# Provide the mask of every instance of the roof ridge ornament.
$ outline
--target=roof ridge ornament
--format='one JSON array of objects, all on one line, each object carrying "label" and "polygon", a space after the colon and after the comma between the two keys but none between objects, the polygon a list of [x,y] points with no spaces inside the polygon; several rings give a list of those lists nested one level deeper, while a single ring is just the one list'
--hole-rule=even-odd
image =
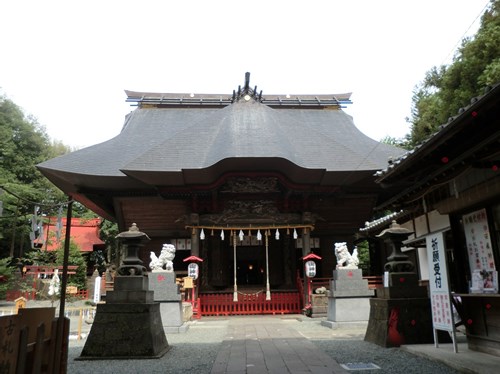
[{"label": "roof ridge ornament", "polygon": [[250,88],[250,72],[245,72],[245,80],[244,85],[242,90],[241,85],[238,86],[238,90],[233,90],[232,103],[242,100],[249,101],[253,98],[256,102],[262,102],[262,89],[258,95],[257,92],[257,86],[254,87],[254,89]]}]

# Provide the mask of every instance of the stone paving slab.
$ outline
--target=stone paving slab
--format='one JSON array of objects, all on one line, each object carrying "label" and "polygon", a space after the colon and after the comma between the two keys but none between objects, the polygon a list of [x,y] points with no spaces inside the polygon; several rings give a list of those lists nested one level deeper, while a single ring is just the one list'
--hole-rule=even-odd
[{"label": "stone paving slab", "polygon": [[334,360],[318,348],[308,339],[279,319],[267,319],[261,316],[257,323],[248,319],[230,319],[227,335],[224,340],[211,371],[212,374],[261,373],[271,373],[275,374],[286,373],[349,373]]}]

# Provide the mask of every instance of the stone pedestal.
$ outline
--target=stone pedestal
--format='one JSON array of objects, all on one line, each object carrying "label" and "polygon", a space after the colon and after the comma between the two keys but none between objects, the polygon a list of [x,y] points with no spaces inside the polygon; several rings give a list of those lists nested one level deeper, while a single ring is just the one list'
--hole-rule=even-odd
[{"label": "stone pedestal", "polygon": [[159,304],[153,301],[153,292],[149,290],[147,276],[140,275],[138,276],[116,276],[114,286],[114,291],[107,292],[106,304],[98,304],[96,314],[92,326],[79,360],[94,359],[123,359],[158,358],[164,355],[170,348],[163,330]]},{"label": "stone pedestal", "polygon": [[186,332],[189,326],[183,322],[183,310],[180,291],[178,285],[176,284],[175,273],[166,271],[156,271],[149,274],[149,289],[154,292],[154,301],[159,303],[161,316],[165,333],[175,333]]},{"label": "stone pedestal", "polygon": [[327,316],[328,304],[328,299],[327,295],[323,294],[312,294],[311,297],[312,297],[311,301],[312,311],[311,317],[313,318],[318,317],[325,317]]},{"label": "stone pedestal", "polygon": [[426,298],[389,299],[374,298],[370,300],[370,315],[367,329],[364,340],[385,347],[397,347],[403,344],[429,344],[433,343],[433,337],[432,322],[430,310],[430,300]]},{"label": "stone pedestal", "polygon": [[339,324],[360,324],[365,325],[369,317],[370,306],[369,301],[374,293],[368,286],[368,281],[362,278],[362,269],[338,269],[333,271],[333,280],[331,281],[330,290],[328,297],[328,308],[327,321],[322,321],[322,324],[331,328],[339,327]]},{"label": "stone pedestal", "polygon": [[427,295],[427,288],[418,285],[418,277],[416,273],[395,272],[389,274],[389,287],[377,288],[377,297],[370,300],[370,313],[368,326],[364,340],[385,347],[397,347],[403,344],[429,344],[433,343],[432,319],[430,301]]}]

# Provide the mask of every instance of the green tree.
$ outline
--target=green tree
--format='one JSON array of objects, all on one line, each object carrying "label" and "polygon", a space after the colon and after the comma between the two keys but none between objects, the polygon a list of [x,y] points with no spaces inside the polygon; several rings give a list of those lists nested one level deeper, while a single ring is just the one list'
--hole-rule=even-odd
[{"label": "green tree", "polygon": [[356,247],[358,251],[358,255],[359,263],[358,267],[362,270],[364,275],[368,275],[370,267],[369,245],[368,241],[364,240],[364,241],[357,243]]},{"label": "green tree", "polygon": [[409,143],[410,141],[408,136],[401,138],[396,138],[388,136],[387,136],[380,140],[380,142],[391,145],[401,148],[409,150],[411,149],[411,147]]},{"label": "green tree", "polygon": [[415,87],[413,94],[411,116],[408,120],[411,124],[411,132],[409,136],[409,144],[412,148],[420,143],[437,130],[439,126],[448,122],[448,118],[457,114],[460,108],[468,106],[472,98],[483,93],[485,86],[494,84],[500,81],[500,0],[491,0],[488,8],[481,18],[481,24],[475,36],[471,38],[464,39],[454,58],[452,63],[448,66],[433,67],[427,72],[423,81]]},{"label": "green tree", "polygon": [[[68,285],[72,285],[76,286],[80,289],[87,289],[86,278],[86,262],[77,244],[70,240],[69,248],[68,265],[77,266],[76,273],[68,276]],[[64,240],[61,245],[57,250],[56,259],[56,263],[59,267],[63,265],[64,255]]]},{"label": "green tree", "polygon": [[106,263],[109,265],[114,264],[117,268],[119,265],[121,255],[120,249],[118,241],[116,237],[119,233],[118,227],[116,223],[102,219],[100,226],[100,239],[104,241],[106,245]]},{"label": "green tree", "polygon": [[5,258],[0,260],[0,300],[5,300],[6,295],[6,291],[10,289],[14,276],[15,267],[11,266],[12,258]]},{"label": "green tree", "polygon": [[62,192],[54,186],[37,170],[36,165],[41,162],[69,151],[69,148],[59,143],[51,143],[44,127],[40,125],[34,117],[25,115],[17,105],[4,96],[0,94],[0,200],[2,204],[2,213],[0,217],[0,258],[8,256],[13,257],[19,257],[31,249],[30,233],[32,230],[30,222],[37,205],[41,206],[40,214],[55,215],[59,204],[67,200]]}]

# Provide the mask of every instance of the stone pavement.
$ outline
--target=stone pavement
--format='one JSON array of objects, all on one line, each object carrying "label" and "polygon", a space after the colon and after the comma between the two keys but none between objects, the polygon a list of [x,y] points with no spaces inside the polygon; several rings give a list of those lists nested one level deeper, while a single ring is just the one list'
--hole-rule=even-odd
[{"label": "stone pavement", "polygon": [[309,340],[294,329],[290,328],[276,320],[260,316],[258,321],[254,318],[232,318],[229,325],[229,331],[222,345],[212,369],[211,374],[235,373],[348,373],[336,361],[322,351]]},{"label": "stone pavement", "polygon": [[[183,364],[181,371],[156,371],[152,370],[148,372],[190,372],[189,367],[196,363],[190,356],[194,349],[203,349],[214,352],[198,359],[208,369],[196,372],[210,373],[343,373],[347,372],[337,362],[313,342],[362,341],[366,330],[366,326],[348,326],[332,329],[321,325],[322,318],[309,318],[299,315],[279,316],[204,317],[200,320],[190,321],[190,328],[187,333],[168,335],[168,341],[174,348],[160,360],[146,360],[152,368],[163,364],[169,368],[173,361]],[[458,353],[454,353],[451,344],[441,344],[437,348],[432,344],[403,346],[399,349],[444,364],[461,372],[490,374],[500,370],[500,357],[469,350],[464,336],[461,336]],[[134,366],[139,364],[133,360],[89,362],[75,362],[70,360],[68,369],[73,373],[139,373]],[[79,328],[82,333],[82,339],[70,341],[70,350],[75,358],[79,356],[81,348],[85,343],[85,337],[92,326],[90,321],[84,320],[76,314],[70,316],[72,337]],[[89,308],[83,303],[68,303],[68,309]],[[8,309],[12,307],[11,303],[1,302],[0,309]],[[51,306],[38,302],[27,307]]]}]

